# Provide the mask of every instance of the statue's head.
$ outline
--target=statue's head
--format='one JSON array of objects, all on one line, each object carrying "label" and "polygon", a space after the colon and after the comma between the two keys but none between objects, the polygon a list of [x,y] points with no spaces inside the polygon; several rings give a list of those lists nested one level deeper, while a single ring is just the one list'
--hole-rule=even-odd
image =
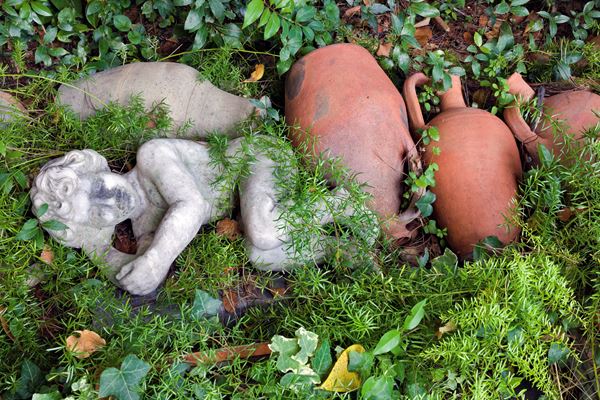
[{"label": "statue's head", "polygon": [[[106,159],[93,150],[74,150],[64,156],[49,162],[42,167],[32,187],[30,194],[33,205],[33,210],[41,222],[56,220],[65,224],[68,228],[64,230],[47,230],[51,235],[67,246],[78,247],[86,240],[91,232],[113,227],[130,216],[137,203],[137,196],[131,184],[121,175],[111,173]],[[41,214],[40,210],[46,203],[48,206],[47,211]]]}]

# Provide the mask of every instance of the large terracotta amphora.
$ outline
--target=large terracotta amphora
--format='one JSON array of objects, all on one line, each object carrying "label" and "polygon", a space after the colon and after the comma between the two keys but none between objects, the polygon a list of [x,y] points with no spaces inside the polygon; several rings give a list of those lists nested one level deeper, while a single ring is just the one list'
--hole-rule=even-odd
[{"label": "large terracotta amphora", "polygon": [[518,104],[529,101],[535,97],[535,91],[527,84],[519,73],[514,73],[508,80],[509,92],[517,97],[517,101],[510,107],[504,110],[504,119],[517,139],[524,144],[535,165],[539,163],[538,144],[542,144],[564,161],[569,161],[564,157],[570,148],[576,148],[587,130],[595,127],[600,121],[599,117],[593,111],[600,113],[600,96],[589,91],[567,91],[544,99],[541,118],[534,130],[525,122]]},{"label": "large terracotta amphora", "polygon": [[[403,92],[413,133],[434,125],[439,131],[439,141],[433,141],[425,147],[423,161],[427,164],[437,163],[439,169],[435,174],[436,185],[430,189],[435,193],[434,217],[440,226],[448,229],[447,241],[450,247],[462,258],[469,258],[476,243],[489,236],[495,236],[505,244],[515,239],[520,230],[508,222],[513,212],[518,183],[521,176],[521,164],[516,143],[508,127],[498,118],[486,111],[467,107],[462,96],[460,78],[453,75],[451,89],[441,95],[441,113],[426,124],[417,98],[416,87],[429,82],[428,78],[423,73],[417,73],[405,80]],[[439,148],[439,155],[434,150],[435,146]]]},{"label": "large terracotta amphora", "polygon": [[403,182],[406,177],[408,163],[411,170],[420,170],[419,156],[409,132],[405,104],[400,93],[368,51],[359,46],[351,44],[334,44],[314,51],[296,62],[287,78],[285,94],[286,103],[285,112],[287,123],[294,127],[290,136],[295,146],[309,146],[311,152],[337,158],[356,175],[359,182],[367,185],[365,189],[373,196],[369,206],[381,217],[384,231],[393,237],[400,238],[411,236],[405,226],[420,215],[413,205],[419,195],[412,196],[411,206],[404,212],[400,213],[403,190]]}]

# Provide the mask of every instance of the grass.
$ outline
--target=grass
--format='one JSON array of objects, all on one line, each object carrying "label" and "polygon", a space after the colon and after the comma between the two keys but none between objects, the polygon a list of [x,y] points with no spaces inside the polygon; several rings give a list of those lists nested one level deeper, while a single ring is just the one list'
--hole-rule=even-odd
[{"label": "grass", "polygon": [[[308,386],[294,391],[280,384],[281,375],[272,359],[190,367],[181,362],[183,354],[229,346],[269,341],[276,333],[289,337],[301,326],[343,348],[358,342],[371,349],[385,332],[400,327],[413,306],[423,299],[428,300],[424,322],[407,336],[406,351],[399,359],[410,373],[397,388],[405,397],[426,389],[431,399],[460,398],[480,399],[522,397],[524,388],[532,385],[549,398],[592,398],[600,392],[598,310],[600,306],[600,179],[600,149],[597,139],[589,139],[584,151],[590,156],[565,167],[553,159],[526,173],[521,186],[519,223],[523,232],[521,242],[505,249],[502,253],[459,266],[439,259],[419,269],[406,263],[403,249],[371,241],[372,216],[365,212],[322,228],[314,225],[313,205],[326,200],[329,189],[324,177],[332,174],[345,185],[357,207],[367,200],[357,185],[344,178],[348,173],[323,161],[308,165],[298,151],[281,162],[299,169],[294,177],[280,170],[281,200],[293,205],[283,219],[292,223],[293,245],[301,265],[286,276],[290,288],[285,298],[266,308],[253,308],[232,326],[224,327],[216,321],[195,319],[192,312],[195,289],[201,289],[216,297],[248,281],[261,288],[269,284],[270,275],[258,273],[249,265],[240,239],[231,241],[215,233],[211,226],[197,236],[176,261],[176,268],[153,307],[134,307],[125,299],[116,296],[114,287],[86,257],[47,239],[45,243],[55,256],[51,265],[40,260],[42,244],[14,239],[31,216],[27,190],[40,165],[72,148],[92,148],[107,156],[113,169],[121,171],[133,163],[136,148],[147,138],[161,135],[169,126],[168,110],[160,107],[147,114],[138,99],[127,107],[112,106],[83,123],[52,104],[56,80],[70,80],[76,76],[66,71],[51,77],[32,78],[29,84],[13,90],[35,112],[4,129],[1,140],[8,148],[0,166],[0,318],[5,324],[0,335],[0,392],[5,399],[18,398],[14,393],[24,381],[21,369],[25,360],[32,360],[43,372],[45,389],[38,385],[34,390],[58,389],[67,396],[72,384],[83,379],[95,386],[105,368],[118,367],[128,354],[134,354],[152,366],[141,387],[145,398],[357,398],[352,394],[331,395]],[[185,61],[198,68],[204,78],[239,95],[259,96],[274,90],[274,84],[243,84],[255,64],[228,50],[192,54]],[[78,359],[65,349],[65,337],[81,329],[93,329],[107,340],[107,345],[88,359]],[[258,131],[272,137],[260,145],[283,158],[291,150],[284,123],[268,120],[243,127],[249,138]],[[323,267],[309,262],[314,234],[333,235],[339,248]],[[231,162],[230,168],[242,170],[248,166],[218,157],[224,138],[211,139],[215,162]],[[32,288],[26,283],[33,269],[42,275],[42,282]],[[458,328],[438,339],[435,332],[450,321]],[[550,361],[550,351],[566,348],[569,354]],[[567,221],[560,220],[564,208],[575,211]]]}]

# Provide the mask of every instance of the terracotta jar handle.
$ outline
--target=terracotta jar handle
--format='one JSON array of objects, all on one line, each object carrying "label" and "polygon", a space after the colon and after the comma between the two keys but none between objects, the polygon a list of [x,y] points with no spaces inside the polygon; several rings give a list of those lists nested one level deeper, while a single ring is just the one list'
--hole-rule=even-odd
[{"label": "terracotta jar handle", "polygon": [[425,129],[426,125],[418,99],[416,91],[416,87],[429,82],[430,80],[424,73],[419,72],[412,75],[405,80],[403,87],[403,96],[406,103],[411,130],[414,131],[421,129]]},{"label": "terracotta jar handle", "polygon": [[519,73],[515,73],[507,80],[509,87],[509,92],[516,97],[515,101],[503,111],[504,119],[516,138],[525,145],[531,156],[535,157],[537,153],[536,142],[539,138],[537,134],[533,132],[523,118],[518,103],[531,100],[536,94],[523,79]]},{"label": "terracotta jar handle", "polygon": [[452,86],[445,92],[440,95],[440,107],[442,112],[450,109],[459,108],[466,108],[467,106],[464,100],[462,92],[462,87],[460,77],[456,75],[452,75],[451,78]]}]

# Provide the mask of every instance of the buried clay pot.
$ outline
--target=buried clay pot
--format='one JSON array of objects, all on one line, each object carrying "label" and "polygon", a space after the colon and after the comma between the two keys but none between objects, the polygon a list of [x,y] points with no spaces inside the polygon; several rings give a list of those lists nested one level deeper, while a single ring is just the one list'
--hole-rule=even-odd
[{"label": "buried clay pot", "polygon": [[23,106],[17,99],[5,92],[0,91],[0,127],[11,121],[15,119],[15,116],[25,114],[26,110]]},{"label": "buried clay pot", "polygon": [[[532,158],[535,164],[539,164],[538,144],[543,145],[553,152],[556,157],[563,158],[570,148],[577,147],[578,142],[584,138],[584,132],[594,127],[600,122],[599,118],[593,111],[600,112],[600,96],[589,91],[568,91],[543,99],[543,115],[534,132],[523,118],[518,103],[529,101],[535,97],[535,92],[523,79],[519,73],[514,73],[508,80],[509,92],[517,97],[517,101],[510,107],[505,109],[503,117],[517,139],[523,143],[528,153]],[[558,130],[549,122],[556,122]]]},{"label": "buried clay pot", "polygon": [[370,53],[362,47],[351,44],[335,44],[313,51],[294,64],[286,80],[285,99],[285,114],[288,124],[295,127],[290,136],[295,146],[305,146],[316,154],[322,153],[327,157],[340,158],[342,163],[354,173],[358,182],[366,184],[365,190],[373,196],[369,205],[379,216],[383,223],[383,228],[392,238],[404,238],[412,235],[406,225],[420,216],[414,205],[419,195],[414,195],[408,209],[399,215],[407,160],[411,170],[420,170],[419,156],[409,132],[405,105],[401,95]]},{"label": "buried clay pot", "polygon": [[112,101],[124,105],[128,104],[132,96],[140,95],[144,102],[145,109],[150,110],[161,102],[168,107],[173,123],[172,127],[176,129],[191,121],[190,130],[185,135],[177,137],[202,138],[213,132],[226,133],[233,137],[239,136],[235,126],[256,111],[249,100],[230,94],[219,89],[206,80],[200,80],[198,71],[187,65],[169,62],[137,62],[97,73],[68,85],[63,85],[59,88],[58,102],[68,106],[82,119],[89,117]]},{"label": "buried clay pot", "polygon": [[[453,75],[451,89],[441,95],[441,112],[426,125],[421,111],[416,92],[416,87],[428,82],[428,78],[423,73],[417,73],[405,80],[403,93],[406,100],[412,132],[434,125],[439,131],[439,141],[425,145],[424,160],[426,164],[438,163],[439,169],[435,174],[436,185],[430,189],[436,196],[434,207],[434,219],[444,228],[448,230],[447,240],[450,247],[462,258],[469,258],[474,247],[478,242],[489,236],[495,236],[505,244],[515,239],[519,231],[517,227],[506,224],[514,209],[513,202],[516,196],[518,182],[521,176],[521,164],[516,144],[508,127],[498,118],[486,111],[466,106],[462,96],[460,78]],[[434,147],[439,147],[439,154],[434,154]]]}]

